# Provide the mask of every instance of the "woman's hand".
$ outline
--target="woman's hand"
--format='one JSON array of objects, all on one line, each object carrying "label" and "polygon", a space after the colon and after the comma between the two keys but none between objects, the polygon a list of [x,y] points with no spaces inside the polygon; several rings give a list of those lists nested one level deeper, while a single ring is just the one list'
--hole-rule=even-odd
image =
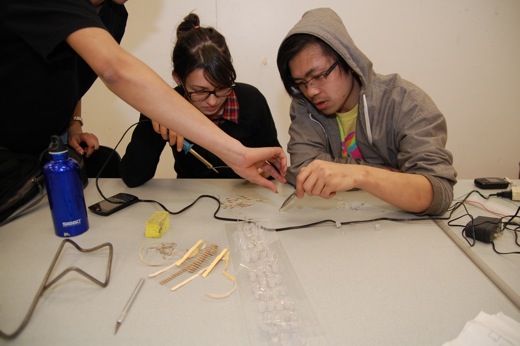
[{"label": "woman's hand", "polygon": [[161,135],[161,136],[164,140],[168,141],[169,145],[172,146],[177,145],[177,150],[179,153],[182,149],[184,138],[183,136],[177,134],[175,131],[171,130],[164,126],[153,120],[152,121],[152,125],[155,132]]}]

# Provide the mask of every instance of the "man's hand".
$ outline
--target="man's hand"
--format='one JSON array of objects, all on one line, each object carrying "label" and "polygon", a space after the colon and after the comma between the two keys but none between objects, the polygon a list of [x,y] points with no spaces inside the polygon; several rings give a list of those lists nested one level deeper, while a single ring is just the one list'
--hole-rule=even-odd
[{"label": "man's hand", "polygon": [[406,211],[417,213],[422,213],[429,207],[433,199],[433,187],[427,178],[421,174],[403,173],[388,167],[373,167],[364,165],[344,164],[319,160],[315,160],[307,166],[302,168],[296,179],[296,193],[299,199],[305,194],[331,198],[338,192],[359,188],[385,201]]},{"label": "man's hand", "polygon": [[335,163],[333,162],[318,160],[314,160],[307,166],[302,168],[296,178],[296,193],[299,199],[301,198],[306,194],[313,196],[319,196],[323,198],[329,199],[335,196],[336,192],[348,190],[355,188],[355,182],[353,178],[356,175],[347,173],[351,167],[351,165]]},{"label": "man's hand", "polygon": [[[99,149],[99,141],[96,135],[91,133],[83,132],[79,123],[73,122],[78,124],[71,124],[68,130],[68,144],[76,151],[81,155],[85,155],[88,159],[93,153]],[[86,145],[85,147],[80,144],[85,143]]]}]

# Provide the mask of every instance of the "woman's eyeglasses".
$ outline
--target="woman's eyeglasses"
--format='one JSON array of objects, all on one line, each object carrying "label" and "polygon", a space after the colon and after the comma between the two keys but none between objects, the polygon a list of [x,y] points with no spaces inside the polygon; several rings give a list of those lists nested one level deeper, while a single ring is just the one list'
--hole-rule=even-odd
[{"label": "woman's eyeglasses", "polygon": [[231,87],[218,88],[211,91],[205,90],[200,91],[188,92],[186,88],[184,87],[186,93],[191,101],[198,102],[204,101],[210,97],[210,95],[213,95],[218,98],[221,98],[229,96],[232,92],[234,87],[234,85],[230,86]]}]

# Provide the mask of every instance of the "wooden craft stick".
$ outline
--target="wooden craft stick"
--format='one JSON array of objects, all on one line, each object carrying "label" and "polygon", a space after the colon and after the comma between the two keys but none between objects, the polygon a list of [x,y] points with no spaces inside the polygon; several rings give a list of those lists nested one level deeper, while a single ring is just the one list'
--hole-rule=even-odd
[{"label": "wooden craft stick", "polygon": [[212,263],[206,270],[202,275],[203,278],[207,277],[211,271],[222,258],[228,251],[228,250],[226,247],[214,260]]},{"label": "wooden craft stick", "polygon": [[170,269],[176,265],[176,263],[174,263],[156,272],[149,275],[150,279],[152,277],[154,277]]},{"label": "wooden craft stick", "polygon": [[203,271],[207,269],[208,268],[204,268],[197,273],[188,278],[175,286],[171,288],[171,291],[174,291],[186,284],[193,280],[202,274]]},{"label": "wooden craft stick", "polygon": [[181,259],[176,262],[175,261],[175,265],[179,266],[180,265],[188,258],[189,258],[192,252],[198,249],[198,248],[203,241],[201,238],[194,246],[193,245],[190,249]]}]

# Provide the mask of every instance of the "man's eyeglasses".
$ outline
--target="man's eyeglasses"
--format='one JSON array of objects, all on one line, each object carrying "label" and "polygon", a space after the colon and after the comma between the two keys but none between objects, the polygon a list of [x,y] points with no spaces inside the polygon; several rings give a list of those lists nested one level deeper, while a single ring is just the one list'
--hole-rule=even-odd
[{"label": "man's eyeglasses", "polygon": [[230,86],[231,87],[218,88],[214,90],[210,91],[205,90],[201,91],[188,92],[184,86],[186,93],[191,101],[198,102],[204,101],[209,98],[209,96],[213,94],[216,98],[221,98],[229,96],[232,92],[234,87],[234,85]]},{"label": "man's eyeglasses", "polygon": [[336,67],[338,65],[338,61],[336,61],[324,72],[315,76],[310,79],[306,81],[298,82],[294,82],[294,84],[300,91],[304,92],[309,86],[309,85],[316,88],[320,88],[324,86],[328,77]]}]

